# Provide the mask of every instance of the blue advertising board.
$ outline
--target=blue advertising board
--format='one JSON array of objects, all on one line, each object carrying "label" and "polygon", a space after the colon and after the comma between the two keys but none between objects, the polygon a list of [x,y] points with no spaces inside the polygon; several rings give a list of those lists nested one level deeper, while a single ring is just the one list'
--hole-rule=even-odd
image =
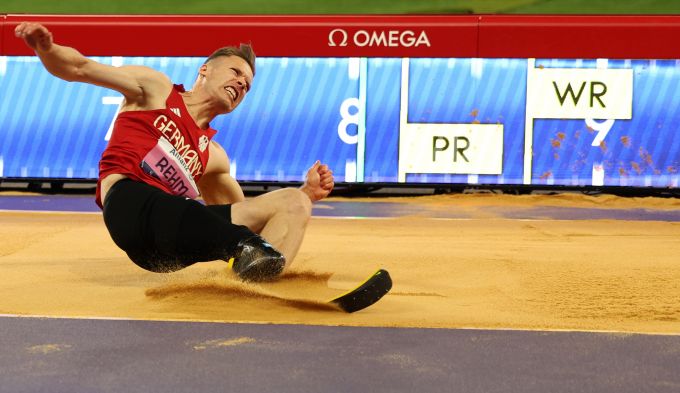
[{"label": "blue advertising board", "polygon": [[[678,61],[635,60],[412,58],[298,58],[264,57],[257,59],[257,76],[245,101],[231,114],[218,117],[210,125],[220,132],[215,137],[232,159],[232,170],[238,181],[301,181],[307,169],[317,158],[330,165],[340,183],[445,184],[678,187],[680,164],[680,94],[680,65]],[[114,91],[90,85],[62,81],[47,73],[36,57],[0,56],[0,178],[97,179],[99,157],[104,149],[122,97]],[[175,82],[191,88],[203,59],[184,57],[94,57],[95,61],[115,65],[145,65],[165,73]]]}]

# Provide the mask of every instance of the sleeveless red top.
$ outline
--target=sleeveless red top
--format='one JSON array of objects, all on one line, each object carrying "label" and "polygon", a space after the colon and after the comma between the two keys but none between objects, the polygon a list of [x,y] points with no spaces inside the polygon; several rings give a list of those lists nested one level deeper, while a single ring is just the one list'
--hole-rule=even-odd
[{"label": "sleeveless red top", "polygon": [[99,180],[97,185],[96,202],[101,207],[101,180],[111,174],[122,174],[133,180],[142,182],[160,189],[170,194],[196,198],[199,194],[196,184],[204,172],[209,156],[209,142],[217,131],[209,127],[204,130],[199,128],[189,113],[180,94],[185,91],[182,85],[174,85],[166,101],[166,107],[162,109],[139,111],[130,111],[119,113],[115,122],[111,137],[99,163]]}]

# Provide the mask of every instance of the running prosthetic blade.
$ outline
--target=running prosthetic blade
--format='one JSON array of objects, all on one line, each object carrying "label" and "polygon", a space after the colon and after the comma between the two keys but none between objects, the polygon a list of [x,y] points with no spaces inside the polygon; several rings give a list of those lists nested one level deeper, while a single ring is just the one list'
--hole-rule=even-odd
[{"label": "running prosthetic blade", "polygon": [[380,269],[360,285],[356,288],[344,294],[329,301],[348,313],[352,313],[363,309],[372,305],[381,299],[392,287],[392,281],[388,272],[384,269]]}]

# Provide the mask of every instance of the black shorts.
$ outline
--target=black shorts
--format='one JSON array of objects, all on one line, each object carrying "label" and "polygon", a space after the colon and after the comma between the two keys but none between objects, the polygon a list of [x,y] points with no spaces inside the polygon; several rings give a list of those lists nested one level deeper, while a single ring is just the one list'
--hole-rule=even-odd
[{"label": "black shorts", "polygon": [[149,185],[128,179],[124,179],[115,183],[107,193],[103,206],[104,221],[114,242],[127,253],[131,260],[144,269],[155,272],[169,272],[178,270],[198,262],[218,260],[228,260],[233,254],[238,242],[254,235],[247,227],[231,224],[231,205],[216,205],[206,206],[194,200],[168,194],[161,190]]}]

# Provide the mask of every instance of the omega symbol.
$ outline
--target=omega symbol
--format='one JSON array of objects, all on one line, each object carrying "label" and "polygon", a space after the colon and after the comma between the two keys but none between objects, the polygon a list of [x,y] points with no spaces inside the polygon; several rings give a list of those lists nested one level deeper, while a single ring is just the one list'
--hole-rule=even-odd
[{"label": "omega symbol", "polygon": [[[347,46],[347,42],[348,36],[347,32],[343,29],[334,29],[329,33],[328,38],[329,39],[328,46],[333,47],[338,46],[343,47]],[[341,39],[339,43],[340,44],[336,43],[336,39],[335,39],[338,35],[338,33]]]}]

